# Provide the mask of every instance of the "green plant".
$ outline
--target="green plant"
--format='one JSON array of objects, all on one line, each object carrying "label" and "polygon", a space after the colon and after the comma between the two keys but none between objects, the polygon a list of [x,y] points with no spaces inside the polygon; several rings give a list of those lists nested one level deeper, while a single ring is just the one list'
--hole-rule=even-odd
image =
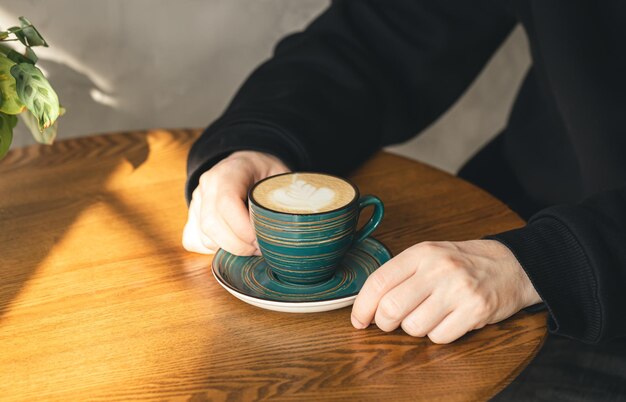
[{"label": "green plant", "polygon": [[[28,128],[38,143],[51,144],[56,136],[57,130],[57,118],[65,112],[59,103],[58,96],[40,69],[35,66],[39,59],[32,48],[39,46],[48,47],[48,44],[31,22],[24,17],[20,17],[20,26],[9,27],[6,31],[0,30],[0,159],[4,157],[8,151],[13,137],[13,130],[17,123],[17,114],[21,117]],[[19,42],[25,49],[23,54],[4,44],[6,42]]]}]

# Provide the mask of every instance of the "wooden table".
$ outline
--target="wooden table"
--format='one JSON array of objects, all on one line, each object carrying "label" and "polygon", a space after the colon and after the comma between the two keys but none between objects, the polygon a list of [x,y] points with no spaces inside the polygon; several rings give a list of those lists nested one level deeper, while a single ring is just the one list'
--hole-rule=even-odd
[{"label": "wooden table", "polygon": [[[505,322],[471,333],[452,345],[438,345],[397,332],[385,334],[374,326],[360,332],[350,327],[350,308],[324,313],[298,315],[265,311],[240,302],[219,286],[209,272],[211,257],[184,252],[180,239],[187,212],[183,195],[186,153],[199,131],[190,130],[155,131],[96,136],[58,142],[53,147],[37,146],[13,150],[0,165],[0,399],[13,400],[250,400],[254,399],[283,400],[486,400],[506,385],[534,357],[546,334],[545,315],[520,313]],[[469,239],[523,225],[522,221],[503,204],[468,183],[425,165],[381,152],[351,176],[364,192],[378,194],[386,204],[387,215],[376,234],[395,254],[418,241]]]}]

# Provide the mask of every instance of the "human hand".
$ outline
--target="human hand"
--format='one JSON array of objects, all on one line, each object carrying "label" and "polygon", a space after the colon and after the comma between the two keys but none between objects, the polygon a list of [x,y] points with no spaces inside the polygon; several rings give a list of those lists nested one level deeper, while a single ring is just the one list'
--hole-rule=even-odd
[{"label": "human hand", "polygon": [[410,247],[383,265],[369,277],[356,299],[352,311],[352,325],[360,330],[374,321],[382,331],[392,331],[400,326],[407,334],[418,337],[428,336],[432,342],[440,344],[452,342],[468,332],[505,319],[522,309],[542,301],[518,261],[507,247],[495,240],[475,240],[460,242],[424,242]]},{"label": "human hand", "polygon": [[251,185],[264,178],[289,171],[285,164],[272,155],[253,151],[237,151],[218,163],[200,177],[198,187],[194,190],[188,213],[188,220],[183,231],[182,243],[186,250],[211,255],[221,248],[235,255],[260,255],[255,235],[246,206],[247,192]]}]

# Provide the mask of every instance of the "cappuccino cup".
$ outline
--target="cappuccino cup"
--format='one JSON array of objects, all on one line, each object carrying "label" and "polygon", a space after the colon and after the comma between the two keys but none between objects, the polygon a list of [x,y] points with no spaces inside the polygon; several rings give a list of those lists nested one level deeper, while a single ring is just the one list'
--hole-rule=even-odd
[{"label": "cappuccino cup", "polygon": [[[261,253],[277,279],[288,283],[305,285],[319,283],[330,279],[348,250],[369,236],[381,222],[384,212],[384,206],[380,199],[371,195],[360,196],[358,188],[346,179],[327,174],[308,172],[292,172],[269,177],[256,183],[249,191],[248,196],[250,214]],[[373,206],[372,216],[362,228],[357,231],[357,224],[361,211],[367,206]]]}]

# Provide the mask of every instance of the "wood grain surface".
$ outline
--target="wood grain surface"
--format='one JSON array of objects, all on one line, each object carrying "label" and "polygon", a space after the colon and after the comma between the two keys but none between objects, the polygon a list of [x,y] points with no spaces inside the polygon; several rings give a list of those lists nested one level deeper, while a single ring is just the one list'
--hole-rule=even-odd
[{"label": "wood grain surface", "polygon": [[[103,135],[58,142],[53,147],[37,146],[12,150],[0,166],[0,399],[5,400],[265,400],[486,400],[507,384],[533,357],[546,335],[545,315],[520,313],[505,322],[473,332],[452,345],[434,345],[427,339],[412,338],[399,331],[386,334],[374,327],[359,332],[350,326],[350,308],[324,313],[298,315],[265,311],[240,302],[222,289],[209,273],[211,257],[187,253],[181,248],[181,233],[187,214],[183,195],[186,153],[199,132],[194,130],[155,130],[151,131]],[[418,241],[471,239],[522,225],[522,221],[501,203],[470,184],[428,166],[381,152],[351,176],[363,193],[377,194],[386,204],[386,216],[376,234],[395,254]]]}]

